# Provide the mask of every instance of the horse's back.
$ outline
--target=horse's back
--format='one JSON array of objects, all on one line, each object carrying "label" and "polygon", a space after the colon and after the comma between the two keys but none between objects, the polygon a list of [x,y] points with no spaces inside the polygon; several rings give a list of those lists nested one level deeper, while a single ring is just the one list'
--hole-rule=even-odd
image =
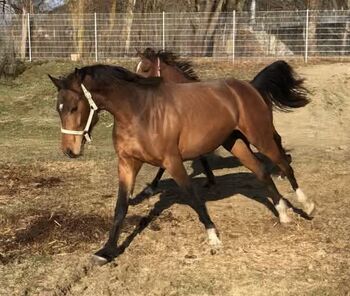
[{"label": "horse's back", "polygon": [[184,84],[167,84],[169,98],[167,98],[176,112],[177,118],[179,137],[179,148],[183,158],[191,158],[198,155],[199,150],[210,152],[218,147],[236,127],[238,116],[238,110],[235,99],[224,80],[217,80],[215,81],[190,83]]}]

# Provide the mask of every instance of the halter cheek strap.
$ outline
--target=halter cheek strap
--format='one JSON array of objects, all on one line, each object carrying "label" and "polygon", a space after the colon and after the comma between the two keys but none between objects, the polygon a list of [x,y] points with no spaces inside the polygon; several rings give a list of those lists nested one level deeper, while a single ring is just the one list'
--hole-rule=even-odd
[{"label": "halter cheek strap", "polygon": [[158,56],[157,61],[157,76],[160,77],[161,76],[160,69],[160,60]]},{"label": "halter cheek strap", "polygon": [[98,108],[94,101],[93,101],[91,93],[87,90],[83,84],[81,84],[82,89],[86,98],[87,99],[90,106],[90,111],[87,122],[85,126],[84,130],[79,131],[73,130],[63,129],[65,128],[61,127],[61,131],[63,134],[78,135],[84,135],[85,138],[87,142],[91,142],[91,137],[90,139],[89,131],[93,117],[94,113],[98,110]]},{"label": "halter cheek strap", "polygon": [[[158,56],[157,61],[157,69],[156,76],[159,77],[161,76],[160,69],[161,71],[160,66],[160,60]],[[136,73],[138,73],[142,63],[142,61],[140,61],[137,66],[136,69]]]}]

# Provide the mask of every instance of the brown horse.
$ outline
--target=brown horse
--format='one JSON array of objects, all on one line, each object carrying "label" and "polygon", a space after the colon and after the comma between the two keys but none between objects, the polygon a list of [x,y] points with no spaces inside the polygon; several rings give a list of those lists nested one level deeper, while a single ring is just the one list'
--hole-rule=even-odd
[{"label": "brown horse", "polygon": [[[257,89],[270,108],[271,112],[274,106],[277,110],[287,111],[291,108],[299,108],[305,106],[309,102],[305,97],[306,90],[303,86],[303,79],[296,78],[293,70],[285,61],[276,61],[259,72],[250,83]],[[145,77],[162,77],[165,82],[186,83],[199,82],[200,80],[197,74],[194,70],[191,62],[186,60],[180,59],[178,55],[170,51],[161,50],[157,52],[151,48],[146,48],[143,53],[139,51],[137,53],[141,60],[138,63],[135,72]],[[139,194],[144,197],[153,195],[164,172],[164,168],[160,168],[153,181]],[[209,165],[208,162],[204,156],[200,156],[200,161],[203,167],[208,180],[205,186],[215,185],[215,178]],[[282,143],[281,137],[275,129],[274,136],[275,140],[281,151],[285,152]],[[291,163],[291,156],[287,153],[286,155]],[[280,176],[284,177],[283,172],[280,172]]]},{"label": "brown horse", "polygon": [[177,183],[187,194],[189,203],[196,212],[207,231],[210,245],[216,246],[221,244],[215,226],[208,213],[204,200],[195,194],[190,180],[183,165],[184,160],[192,159],[212,151],[221,145],[231,152],[265,184],[276,208],[281,222],[289,222],[286,203],[264,166],[251,151],[249,144],[253,145],[262,153],[271,159],[284,172],[308,215],[314,208],[314,203],[307,198],[300,189],[294,176],[293,170],[275,141],[271,113],[260,93],[248,83],[234,79],[225,79],[213,81],[182,84],[164,83],[160,77],[145,78],[121,67],[105,65],[95,65],[77,69],[66,77],[61,79],[50,77],[58,90],[57,109],[61,120],[62,142],[62,151],[71,158],[81,156],[83,146],[96,119],[96,111],[106,110],[114,116],[114,124],[113,137],[115,149],[119,159],[118,165],[119,181],[118,195],[113,223],[107,242],[93,257],[98,264],[103,264],[118,256],[117,242],[128,207],[128,198],[132,195],[136,176],[144,162],[166,169]]}]

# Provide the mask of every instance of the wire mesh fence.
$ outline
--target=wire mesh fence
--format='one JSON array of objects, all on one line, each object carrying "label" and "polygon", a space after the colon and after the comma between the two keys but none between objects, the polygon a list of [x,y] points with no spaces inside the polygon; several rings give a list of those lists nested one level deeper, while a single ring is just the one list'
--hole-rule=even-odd
[{"label": "wire mesh fence", "polygon": [[160,49],[170,49],[184,56],[197,57],[210,57],[224,59],[304,58],[306,60],[313,57],[350,57],[350,10],[332,11],[307,11],[260,11],[253,15],[247,12],[235,12],[215,14],[209,13],[152,13],[112,14],[86,14],[82,15],[60,14],[9,15],[0,22],[0,41],[12,44],[16,57],[32,60],[55,59],[86,60],[103,61],[135,56],[136,49],[142,50],[148,46]]}]

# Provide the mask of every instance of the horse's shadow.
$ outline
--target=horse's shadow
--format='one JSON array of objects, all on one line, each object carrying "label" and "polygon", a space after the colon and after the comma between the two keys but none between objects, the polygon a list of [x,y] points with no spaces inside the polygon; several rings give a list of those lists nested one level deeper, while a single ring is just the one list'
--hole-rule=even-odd
[{"label": "horse's shadow", "polygon": [[[241,194],[261,204],[269,209],[274,216],[278,217],[278,213],[273,204],[267,197],[267,191],[261,183],[256,178],[252,173],[234,173],[216,177],[216,182],[215,189],[209,190],[201,186],[204,178],[194,178],[193,182],[195,186],[197,194],[206,201],[213,201],[220,200],[231,197],[234,195]],[[136,236],[149,226],[151,222],[155,219],[165,210],[169,208],[174,204],[185,204],[190,206],[190,202],[182,197],[186,195],[184,194],[172,179],[161,180],[159,184],[159,190],[157,191],[160,195],[159,199],[147,215],[141,219],[139,224],[129,236],[124,241],[119,247],[118,255],[124,252]],[[300,209],[296,208],[287,200],[286,201],[288,206],[296,213],[305,219],[311,219],[307,214]],[[143,202],[143,201],[149,197],[142,196],[137,196],[132,204],[134,206]]]},{"label": "horse's shadow", "polygon": [[[224,157],[220,155],[219,155],[214,152],[215,153],[206,154],[205,157],[207,160],[210,168],[213,170],[228,168],[233,168],[241,166],[241,164],[238,159],[232,156]],[[197,176],[204,172],[202,163],[201,163],[199,158],[193,160],[191,164],[192,172],[189,176],[193,177]]]},{"label": "horse's shadow", "polygon": [[[219,155],[215,153],[206,154],[205,156],[208,162],[210,168],[213,170],[229,168],[233,168],[241,166],[240,162],[237,158],[232,156],[224,157]],[[259,160],[263,162],[267,169],[271,174],[276,176],[280,174],[280,170],[268,157],[258,152],[254,154]],[[203,166],[198,158],[193,160],[191,166],[192,170],[191,177],[197,176],[204,172]],[[291,157],[288,153],[287,158],[291,163]]]}]

